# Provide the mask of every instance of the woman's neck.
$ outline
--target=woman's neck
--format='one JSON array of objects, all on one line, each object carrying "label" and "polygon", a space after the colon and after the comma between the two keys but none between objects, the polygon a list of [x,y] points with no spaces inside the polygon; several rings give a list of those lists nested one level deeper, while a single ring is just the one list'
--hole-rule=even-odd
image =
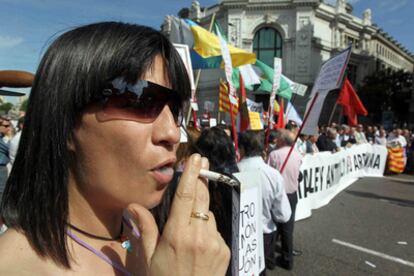
[{"label": "woman's neck", "polygon": [[117,237],[120,233],[120,226],[122,222],[123,209],[118,208],[116,209],[112,208],[112,209],[105,206],[105,199],[97,200],[93,198],[91,199],[86,195],[80,191],[79,187],[73,178],[69,177],[68,189],[69,193],[69,213],[67,222],[87,232],[98,236],[109,237]]}]

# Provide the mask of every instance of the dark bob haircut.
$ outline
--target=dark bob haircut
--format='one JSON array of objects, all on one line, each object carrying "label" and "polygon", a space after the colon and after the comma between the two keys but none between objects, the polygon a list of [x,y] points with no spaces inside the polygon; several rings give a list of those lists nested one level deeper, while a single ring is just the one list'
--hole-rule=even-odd
[{"label": "dark bob haircut", "polygon": [[166,37],[158,31],[148,27],[117,22],[103,22],[83,26],[64,33],[52,43],[41,60],[30,95],[24,128],[15,162],[4,192],[1,210],[6,225],[24,233],[33,249],[42,257],[50,258],[59,265],[70,269],[69,253],[67,249],[65,228],[68,215],[68,175],[71,164],[71,153],[68,149],[67,144],[86,107],[91,103],[114,78],[121,76],[128,82],[133,83],[141,77],[151,66],[155,56],[159,55],[164,59],[167,77],[173,88],[181,94],[183,101],[188,100],[190,93],[190,85],[185,67],[178,53]]}]

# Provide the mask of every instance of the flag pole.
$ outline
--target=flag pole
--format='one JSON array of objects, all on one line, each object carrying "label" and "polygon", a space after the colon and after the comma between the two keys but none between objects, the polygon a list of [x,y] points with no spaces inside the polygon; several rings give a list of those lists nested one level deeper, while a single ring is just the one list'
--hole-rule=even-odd
[{"label": "flag pole", "polygon": [[293,143],[290,148],[288,154],[281,167],[280,172],[282,174],[289,158],[291,154],[299,136],[306,122],[319,94],[319,92],[316,92],[314,97],[313,98],[308,111],[305,115],[304,119],[301,126],[300,127],[298,132]]},{"label": "flag pole", "polygon": [[332,125],[331,124],[331,122],[332,120],[337,107],[337,102],[335,102],[335,104],[330,115],[328,122],[328,126]]},{"label": "flag pole", "polygon": [[268,112],[268,118],[267,127],[268,125],[266,132],[266,139],[265,148],[265,152],[267,152],[268,148],[270,132],[270,116],[274,115],[269,113],[271,112],[270,104],[269,103]]},{"label": "flag pole", "polygon": [[[201,73],[201,69],[198,69],[196,75],[195,86],[194,99],[195,97],[198,86]],[[190,106],[190,108],[187,114],[186,122],[187,126],[189,122],[191,117],[191,114],[193,114],[193,118],[196,118],[196,111],[194,111]],[[209,32],[211,32],[215,20],[216,14],[216,12],[215,11],[212,15],[212,16],[209,27]],[[197,126],[197,122],[195,121],[194,123],[196,127]]]},{"label": "flag pole", "polygon": [[[238,152],[238,140],[235,120],[233,110],[233,105],[230,100],[229,107],[230,105],[230,113],[232,128],[233,135],[233,139],[235,147],[235,150],[237,154]],[[227,87],[229,92],[230,92],[230,89],[228,81],[227,83]]]}]

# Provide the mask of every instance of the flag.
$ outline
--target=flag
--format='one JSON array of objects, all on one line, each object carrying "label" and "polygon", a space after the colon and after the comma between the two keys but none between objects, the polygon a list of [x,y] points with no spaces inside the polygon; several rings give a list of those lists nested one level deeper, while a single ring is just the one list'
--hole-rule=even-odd
[{"label": "flag", "polygon": [[[229,112],[230,114],[230,104],[228,88],[227,84],[221,80],[220,79],[219,98],[219,111],[222,112]],[[238,111],[238,103],[235,105],[233,105],[233,114],[236,115],[237,115]]]},{"label": "flag", "polygon": [[243,81],[243,78],[241,74],[240,77],[240,95],[239,99],[240,115],[240,124],[239,131],[242,132],[249,129],[250,125],[249,113],[247,103],[247,97]]},{"label": "flag", "polygon": [[287,105],[285,114],[287,123],[288,122],[290,121],[294,121],[298,126],[302,125],[302,120],[294,107],[289,101],[287,104]]},{"label": "flag", "polygon": [[283,76],[288,83],[292,91],[292,93],[302,96],[304,96],[306,93],[308,87],[305,85],[298,83],[294,82],[285,76]]},{"label": "flag", "polygon": [[250,87],[251,87],[254,85],[260,85],[261,82],[259,77],[254,70],[252,65],[250,64],[246,64],[248,65],[243,65],[238,67],[239,70],[242,77],[243,77],[243,81],[245,88]]},{"label": "flag", "polygon": [[273,109],[274,107],[274,112],[277,113],[280,111],[280,106],[277,100],[275,98],[274,102],[274,106]]},{"label": "flag", "polygon": [[[189,46],[194,50],[191,53],[192,60],[194,69],[211,68],[219,68],[222,62],[222,55],[219,38],[214,34],[208,31],[189,19],[184,19],[185,23],[188,25],[194,40],[194,45]],[[229,50],[231,55],[232,65],[235,67],[246,64],[251,64],[256,62],[256,56],[255,54],[230,45],[228,45]],[[172,24],[172,28],[176,25]]]},{"label": "flag", "polygon": [[388,170],[395,173],[401,173],[403,172],[405,168],[404,155],[404,150],[402,147],[398,147],[394,148],[389,147],[387,150],[388,150],[388,156],[387,160]]},{"label": "flag", "polygon": [[[259,60],[256,60],[256,62],[254,66],[261,79],[261,84],[259,88],[261,90],[271,93],[273,84],[273,80],[274,72],[273,68],[272,68]],[[291,88],[289,84],[286,80],[286,77],[282,75],[281,79],[280,77],[280,82],[279,87],[276,94],[288,100],[290,100],[292,96],[292,92]]]},{"label": "flag", "polygon": [[189,46],[190,50],[190,55],[192,62],[193,69],[199,69],[218,68],[220,67],[222,60],[221,56],[210,57],[205,59],[196,52],[195,52],[193,48],[195,44],[193,33],[189,25],[184,19],[177,18],[171,15],[171,21],[170,40],[172,43],[185,44]]},{"label": "flag", "polygon": [[283,98],[280,103],[280,107],[279,111],[278,116],[277,128],[285,128],[284,111],[284,103]]},{"label": "flag", "polygon": [[357,114],[362,115],[367,117],[368,113],[348,79],[345,79],[344,84],[339,94],[337,101],[337,103],[343,106],[343,113],[348,119],[348,124],[352,126],[357,125]]}]

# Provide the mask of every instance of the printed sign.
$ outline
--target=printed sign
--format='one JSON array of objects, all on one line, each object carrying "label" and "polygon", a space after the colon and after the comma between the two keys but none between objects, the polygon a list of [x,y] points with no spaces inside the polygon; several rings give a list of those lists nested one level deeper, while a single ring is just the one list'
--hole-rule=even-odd
[{"label": "printed sign", "polygon": [[258,275],[265,268],[264,259],[263,239],[262,220],[262,206],[261,185],[260,180],[255,172],[246,172],[248,171],[234,174],[241,184],[240,193],[240,205],[239,226],[238,241],[239,239],[238,258],[238,274],[236,275],[247,276]]},{"label": "printed sign", "polygon": [[[279,58],[274,58],[274,71],[273,80],[272,91],[269,99],[270,113],[268,114],[273,114],[275,97],[278,89],[279,89],[282,72],[282,60]],[[273,116],[271,116],[271,119],[273,123]]]},{"label": "printed sign", "polygon": [[227,43],[221,35],[222,34],[218,33],[218,36],[220,40],[220,44],[222,53],[222,57],[224,62],[226,79],[228,83],[229,87],[229,97],[231,104],[236,105],[237,103],[236,91],[233,85],[232,80],[232,70],[233,70],[232,66],[232,62],[229,49]]},{"label": "printed sign", "polygon": [[174,43],[173,45],[179,54],[182,59],[185,66],[187,70],[188,75],[190,80],[191,89],[192,93],[191,98],[194,99],[195,87],[193,72],[189,49],[188,45],[182,44],[176,44]]},{"label": "printed sign", "polygon": [[315,92],[328,91],[340,88],[341,84],[349,58],[351,51],[351,46],[346,49],[337,55],[324,62],[321,68],[312,90],[311,96],[313,96]]},{"label": "printed sign", "polygon": [[[318,77],[312,90],[311,95],[308,102],[305,114],[309,113],[307,120],[304,123],[303,128],[301,133],[308,135],[313,135],[317,134],[317,128],[321,111],[326,97],[329,92],[340,87],[346,67],[348,63],[349,58],[351,51],[351,46],[345,50],[340,53],[336,56],[326,61],[322,66],[319,73]],[[311,103],[316,95],[318,93],[317,97],[312,108],[311,107]]]},{"label": "printed sign", "polygon": [[260,113],[256,112],[249,112],[249,114],[250,126],[251,130],[259,130],[263,129],[263,126],[261,122]]},{"label": "printed sign", "polygon": [[367,176],[374,177],[382,177],[384,171],[387,158],[387,147],[376,145],[367,144],[355,145],[333,154],[329,152],[321,152],[313,155],[309,154],[305,155],[300,169],[303,176],[302,180],[299,184],[298,195],[298,202],[296,212],[296,221],[311,216],[311,210],[319,208],[329,203],[332,198],[361,177]]}]

